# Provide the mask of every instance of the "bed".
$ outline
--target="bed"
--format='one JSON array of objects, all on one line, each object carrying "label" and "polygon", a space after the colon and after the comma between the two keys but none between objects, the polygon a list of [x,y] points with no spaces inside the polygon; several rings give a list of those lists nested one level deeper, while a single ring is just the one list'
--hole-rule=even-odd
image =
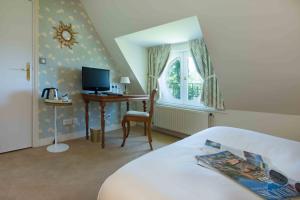
[{"label": "bed", "polygon": [[97,200],[198,200],[202,199],[209,200],[250,200],[261,199],[260,197],[226,177],[208,169],[198,166],[194,156],[198,154],[201,146],[209,139],[223,144],[229,146],[259,154],[269,158],[274,166],[285,172],[285,175],[296,180],[300,180],[300,142],[293,141],[272,136],[252,131],[234,128],[224,127],[215,127],[204,130],[178,142],[149,153],[127,164],[118,170],[107,179],[102,185]]}]

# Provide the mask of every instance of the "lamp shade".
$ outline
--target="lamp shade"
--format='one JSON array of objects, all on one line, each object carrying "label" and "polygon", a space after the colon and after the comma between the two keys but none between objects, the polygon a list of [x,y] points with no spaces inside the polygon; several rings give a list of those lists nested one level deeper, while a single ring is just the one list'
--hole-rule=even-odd
[{"label": "lamp shade", "polygon": [[121,77],[120,79],[120,83],[123,84],[130,84],[130,80],[129,77]]}]

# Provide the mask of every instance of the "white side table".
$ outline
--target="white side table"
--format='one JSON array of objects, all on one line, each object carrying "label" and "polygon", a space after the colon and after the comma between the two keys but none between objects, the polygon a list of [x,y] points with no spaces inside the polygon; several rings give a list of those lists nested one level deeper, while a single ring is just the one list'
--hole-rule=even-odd
[{"label": "white side table", "polygon": [[54,153],[56,153],[63,152],[69,149],[69,147],[67,144],[59,143],[58,144],[57,126],[57,106],[70,106],[72,105],[72,101],[70,99],[68,102],[64,102],[60,100],[51,100],[45,99],[45,103],[48,105],[49,105],[53,106],[54,110],[54,138],[55,142],[53,145],[49,145],[47,148],[47,151]]}]

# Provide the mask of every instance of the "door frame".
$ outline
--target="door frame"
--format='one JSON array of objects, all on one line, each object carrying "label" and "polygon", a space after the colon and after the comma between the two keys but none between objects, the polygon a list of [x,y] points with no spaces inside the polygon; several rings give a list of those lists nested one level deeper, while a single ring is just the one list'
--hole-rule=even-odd
[{"label": "door frame", "polygon": [[33,49],[32,56],[32,147],[39,147],[40,145],[39,128],[39,117],[38,113],[39,109],[39,78],[38,74],[39,70],[39,0],[31,0],[32,2],[32,28],[33,46],[32,51]]}]

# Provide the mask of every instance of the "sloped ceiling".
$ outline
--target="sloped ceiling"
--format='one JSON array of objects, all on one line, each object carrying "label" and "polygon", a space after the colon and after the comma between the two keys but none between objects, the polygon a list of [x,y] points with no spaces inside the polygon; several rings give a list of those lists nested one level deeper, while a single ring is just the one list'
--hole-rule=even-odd
[{"label": "sloped ceiling", "polygon": [[143,47],[151,47],[166,44],[174,44],[181,43],[198,38],[202,37],[202,34],[197,17],[193,16],[165,24],[157,26],[137,32],[120,37],[120,39],[126,39],[127,41]]},{"label": "sloped ceiling", "polygon": [[120,66],[124,66],[121,60],[122,55],[115,42],[115,38],[128,34],[191,16],[197,16],[215,68],[224,96],[226,108],[242,110],[291,114],[300,114],[300,0],[294,0],[184,0],[154,0],[150,1],[142,0],[82,0],[83,3],[107,49]]}]

